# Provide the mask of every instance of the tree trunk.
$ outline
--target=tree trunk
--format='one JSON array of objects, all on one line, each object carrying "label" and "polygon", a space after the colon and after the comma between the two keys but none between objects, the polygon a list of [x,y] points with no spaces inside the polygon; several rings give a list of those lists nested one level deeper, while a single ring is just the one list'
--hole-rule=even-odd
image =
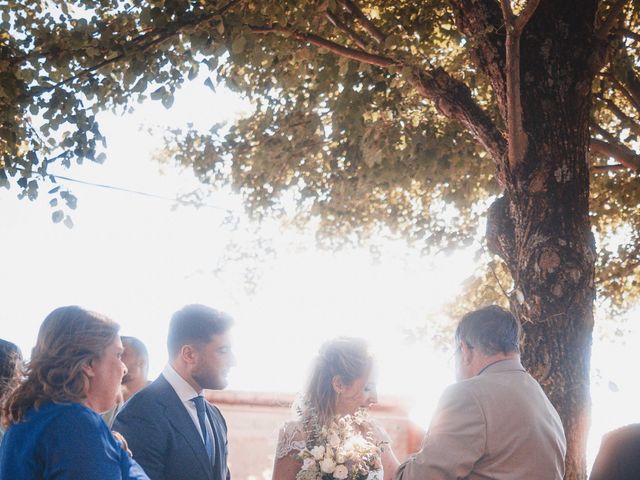
[{"label": "tree trunk", "polygon": [[588,39],[593,37],[596,1],[541,1],[538,11],[524,31],[521,44],[522,101],[524,125],[528,140],[528,147],[523,161],[511,167],[503,164],[507,174],[506,191],[490,208],[487,235],[490,249],[507,263],[514,281],[514,293],[511,298],[511,309],[522,323],[524,332],[523,363],[542,386],[562,418],[568,443],[565,479],[576,480],[586,478],[585,447],[589,424],[590,401],[589,386],[590,355],[593,320],[595,245],[589,222],[589,173],[587,159],[589,143],[589,116],[593,73],[588,68],[591,49]]}]

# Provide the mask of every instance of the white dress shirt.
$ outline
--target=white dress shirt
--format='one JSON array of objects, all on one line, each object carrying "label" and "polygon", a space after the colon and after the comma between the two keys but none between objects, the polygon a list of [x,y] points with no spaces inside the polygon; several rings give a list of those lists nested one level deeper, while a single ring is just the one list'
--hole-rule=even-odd
[{"label": "white dress shirt", "polygon": [[[197,396],[202,396],[202,389],[199,393],[185,380],[180,376],[170,364],[167,364],[161,373],[174,390],[178,396],[186,410],[189,414],[197,430],[204,442],[195,404],[191,399]],[[215,451],[215,439],[210,421],[207,414],[207,421],[205,422],[208,434]]]}]

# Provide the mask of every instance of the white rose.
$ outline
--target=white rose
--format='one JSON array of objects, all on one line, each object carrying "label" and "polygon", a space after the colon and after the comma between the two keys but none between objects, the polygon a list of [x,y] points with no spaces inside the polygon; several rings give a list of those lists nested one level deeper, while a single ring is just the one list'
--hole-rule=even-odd
[{"label": "white rose", "polygon": [[334,448],[338,447],[340,444],[340,439],[338,435],[334,433],[333,433],[329,436],[328,441],[329,445]]},{"label": "white rose", "polygon": [[348,470],[346,466],[344,465],[338,465],[335,469],[333,473],[333,477],[336,479],[341,480],[345,480],[348,476]]},{"label": "white rose", "polygon": [[337,463],[344,463],[346,459],[346,457],[345,452],[341,449],[340,449],[336,451],[336,456],[335,458]]},{"label": "white rose", "polygon": [[310,458],[308,457],[304,459],[302,467],[302,470],[309,470],[314,468],[315,466],[315,462],[314,458]]},{"label": "white rose", "polygon": [[317,460],[321,460],[325,454],[325,450],[324,446],[316,446],[312,448],[310,452],[313,457]]},{"label": "white rose", "polygon": [[335,462],[331,459],[330,458],[326,458],[320,462],[320,468],[323,473],[327,473],[329,474],[333,473],[336,466]]}]

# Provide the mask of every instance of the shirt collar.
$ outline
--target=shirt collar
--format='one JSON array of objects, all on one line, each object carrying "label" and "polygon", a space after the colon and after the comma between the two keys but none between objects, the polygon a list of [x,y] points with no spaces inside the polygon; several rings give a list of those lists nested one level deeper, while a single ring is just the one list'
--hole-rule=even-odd
[{"label": "shirt collar", "polygon": [[198,392],[183,378],[175,370],[170,364],[167,364],[163,370],[162,374],[172,387],[182,402],[188,402],[193,398],[201,394],[203,392]]},{"label": "shirt collar", "polygon": [[479,371],[477,375],[480,375],[484,373],[492,373],[508,371],[526,371],[522,365],[519,358],[515,357],[506,359],[498,360],[485,366],[484,368]]}]

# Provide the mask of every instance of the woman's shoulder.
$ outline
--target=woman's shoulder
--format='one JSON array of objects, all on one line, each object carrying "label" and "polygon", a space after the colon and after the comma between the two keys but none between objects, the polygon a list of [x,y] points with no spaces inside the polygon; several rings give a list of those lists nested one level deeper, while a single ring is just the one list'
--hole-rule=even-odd
[{"label": "woman's shoulder", "polygon": [[98,438],[108,438],[108,428],[100,416],[94,411],[82,404],[78,403],[66,403],[64,404],[50,404],[47,408],[46,414],[47,418],[43,423],[46,423],[45,428],[45,432],[57,441],[64,442],[73,442],[77,440],[92,442],[89,440],[98,441]]},{"label": "woman's shoulder", "polygon": [[302,421],[296,420],[292,420],[284,423],[279,432],[278,443],[276,454],[276,458],[281,458],[291,453],[297,453],[305,448],[306,444],[306,438]]},{"label": "woman's shoulder", "polygon": [[290,433],[297,432],[302,433],[303,431],[303,425],[302,421],[298,420],[291,420],[284,422],[284,423],[281,428],[281,431]]},{"label": "woman's shoulder", "polygon": [[103,422],[99,414],[88,407],[80,403],[72,403],[54,404],[50,404],[50,415],[54,421],[59,422],[80,424],[87,425],[92,425],[98,427],[102,426]]}]

